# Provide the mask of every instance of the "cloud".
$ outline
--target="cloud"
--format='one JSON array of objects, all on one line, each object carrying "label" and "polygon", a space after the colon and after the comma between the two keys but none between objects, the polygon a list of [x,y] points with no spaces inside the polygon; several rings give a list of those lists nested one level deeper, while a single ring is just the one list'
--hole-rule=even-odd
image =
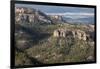
[{"label": "cloud", "polygon": [[87,13],[83,12],[85,13],[81,12],[77,13],[69,12],[65,12],[67,13],[45,13],[48,15],[58,15],[70,18],[75,19],[81,18],[85,18],[94,17],[94,13]]},{"label": "cloud", "polygon": [[61,16],[66,15],[83,15],[90,16],[94,16],[94,13],[86,13],[84,12],[80,13],[82,12],[76,13],[71,12],[68,12],[64,13],[45,13],[48,15],[63,15]]}]

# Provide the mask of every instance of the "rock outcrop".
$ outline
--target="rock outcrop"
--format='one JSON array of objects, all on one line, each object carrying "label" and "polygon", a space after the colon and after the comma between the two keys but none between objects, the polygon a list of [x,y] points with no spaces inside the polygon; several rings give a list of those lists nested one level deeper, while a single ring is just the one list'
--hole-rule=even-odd
[{"label": "rock outcrop", "polygon": [[19,7],[21,8],[17,7],[15,9],[15,19],[16,23],[28,22],[29,23],[49,23],[49,25],[52,21],[51,22],[50,17],[40,11],[36,9],[31,8],[27,8]]},{"label": "rock outcrop", "polygon": [[54,33],[54,37],[66,37],[66,30],[62,29],[57,29],[59,30],[55,30]]},{"label": "rock outcrop", "polygon": [[60,31],[56,30],[54,30],[53,36],[56,37],[60,37]]},{"label": "rock outcrop", "polygon": [[75,38],[77,38],[81,40],[86,40],[87,38],[86,33],[84,31],[80,30],[76,30],[71,32],[73,32],[74,39]]},{"label": "rock outcrop", "polygon": [[87,36],[85,32],[81,30],[70,30],[62,29],[58,29],[54,31],[53,36],[56,37],[66,37],[70,35],[71,36],[74,38],[76,38],[80,40],[86,40],[87,38]]}]

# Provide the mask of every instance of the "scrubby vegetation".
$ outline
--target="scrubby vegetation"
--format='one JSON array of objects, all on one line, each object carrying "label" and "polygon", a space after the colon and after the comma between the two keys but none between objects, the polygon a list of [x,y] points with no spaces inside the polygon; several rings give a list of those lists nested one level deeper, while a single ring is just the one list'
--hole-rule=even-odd
[{"label": "scrubby vegetation", "polygon": [[16,22],[15,29],[15,62],[16,66],[29,65],[38,65],[45,64],[62,63],[75,62],[79,62],[94,61],[94,44],[92,44],[92,46],[90,41],[79,40],[76,38],[77,39],[73,39],[72,35],[71,37],[70,35],[65,38],[61,37],[53,37],[53,33],[55,29],[63,28],[70,29],[78,29],[86,31],[87,29],[83,27],[82,26],[77,24],[78,25],[72,25],[65,23],[67,24],[58,24],[42,25],[37,24],[29,25],[31,24],[27,25],[25,23],[23,24],[17,24]]}]

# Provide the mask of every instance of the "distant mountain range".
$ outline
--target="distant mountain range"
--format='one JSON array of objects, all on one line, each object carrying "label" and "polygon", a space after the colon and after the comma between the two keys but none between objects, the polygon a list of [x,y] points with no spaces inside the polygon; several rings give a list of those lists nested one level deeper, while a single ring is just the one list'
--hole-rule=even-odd
[{"label": "distant mountain range", "polygon": [[69,23],[75,23],[80,24],[78,23],[83,24],[94,24],[94,17],[81,18],[74,19],[72,18],[67,17],[63,17],[64,20]]}]

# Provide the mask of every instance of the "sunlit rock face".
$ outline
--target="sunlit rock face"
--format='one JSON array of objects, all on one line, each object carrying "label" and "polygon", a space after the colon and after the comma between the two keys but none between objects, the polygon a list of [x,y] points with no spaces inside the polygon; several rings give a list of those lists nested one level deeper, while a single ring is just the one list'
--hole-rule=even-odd
[{"label": "sunlit rock face", "polygon": [[59,37],[60,36],[60,32],[57,30],[55,30],[53,34],[54,37]]},{"label": "sunlit rock face", "polygon": [[52,21],[50,20],[49,16],[48,16],[42,12],[38,10],[32,8],[31,10],[31,8],[19,7],[15,7],[15,19],[16,23],[24,23],[22,22],[26,23],[24,22],[31,23],[46,23],[51,24]]},{"label": "sunlit rock face", "polygon": [[87,36],[86,38],[86,33],[84,31],[80,30],[77,30],[73,31],[73,34],[74,38],[77,38],[81,40],[86,40]]},{"label": "sunlit rock face", "polygon": [[80,30],[70,30],[62,29],[58,29],[54,31],[53,36],[56,37],[62,37],[73,36],[71,37],[76,38],[80,40],[86,40],[87,38],[87,36],[85,32]]},{"label": "sunlit rock face", "polygon": [[66,37],[66,30],[62,29],[57,29],[59,30],[55,30],[54,33],[54,37]]},{"label": "sunlit rock face", "polygon": [[26,11],[24,10],[26,9],[22,8],[15,7],[15,13],[24,13]]}]

